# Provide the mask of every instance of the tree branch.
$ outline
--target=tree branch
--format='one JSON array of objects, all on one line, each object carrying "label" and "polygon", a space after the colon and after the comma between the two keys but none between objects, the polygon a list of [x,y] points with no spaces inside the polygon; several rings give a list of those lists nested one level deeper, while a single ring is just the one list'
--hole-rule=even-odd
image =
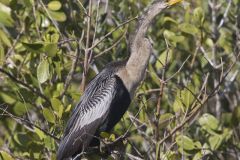
[{"label": "tree branch", "polygon": [[39,89],[35,88],[34,88],[30,86],[24,82],[21,81],[14,77],[15,76],[9,73],[5,70],[1,68],[0,67],[0,72],[4,74],[9,77],[12,81],[14,81],[19,84],[23,86],[29,90],[33,93],[39,96],[45,100],[50,106],[51,104],[51,103],[49,99],[44,95],[41,93]]}]

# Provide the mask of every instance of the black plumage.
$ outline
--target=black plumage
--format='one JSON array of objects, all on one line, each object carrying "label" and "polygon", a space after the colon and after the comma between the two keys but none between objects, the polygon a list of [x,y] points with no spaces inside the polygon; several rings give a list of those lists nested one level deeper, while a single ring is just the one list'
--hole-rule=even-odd
[{"label": "black plumage", "polygon": [[[109,132],[121,118],[126,111],[131,101],[129,93],[124,85],[122,81],[115,73],[125,65],[125,62],[115,62],[117,63],[112,63],[106,66],[107,67],[103,70],[90,82],[81,98],[80,102],[74,109],[65,129],[64,135],[60,144],[57,155],[57,159],[62,159],[70,157],[79,153],[85,149],[91,142],[95,136],[99,136],[100,132]],[[95,107],[99,107],[98,109]]]}]

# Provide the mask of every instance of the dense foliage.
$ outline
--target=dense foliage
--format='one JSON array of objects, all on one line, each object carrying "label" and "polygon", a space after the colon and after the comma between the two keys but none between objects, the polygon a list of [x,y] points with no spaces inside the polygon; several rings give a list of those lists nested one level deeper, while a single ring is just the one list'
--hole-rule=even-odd
[{"label": "dense foliage", "polygon": [[[240,0],[186,0],[181,4],[173,6],[157,17],[149,30],[148,36],[153,44],[153,53],[150,60],[145,80],[138,89],[132,103],[124,117],[111,133],[102,133],[102,137],[106,143],[113,142],[122,135],[122,145],[115,145],[114,152],[108,159],[121,155],[126,159],[163,159],[167,160],[184,159],[201,159],[232,160],[240,158],[240,78],[239,74],[240,64],[239,60],[240,48]],[[89,81],[109,62],[127,58],[130,35],[135,29],[136,17],[151,2],[146,0],[77,0],[69,1],[25,0],[0,0],[0,159],[8,160],[15,159],[55,159],[58,146],[58,141],[61,136],[72,109],[78,102],[82,92]]]}]

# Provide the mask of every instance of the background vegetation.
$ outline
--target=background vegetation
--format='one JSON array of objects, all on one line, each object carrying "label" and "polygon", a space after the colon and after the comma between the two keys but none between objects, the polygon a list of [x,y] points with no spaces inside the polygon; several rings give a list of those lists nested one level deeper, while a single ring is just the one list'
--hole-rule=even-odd
[{"label": "background vegetation", "polygon": [[[240,158],[240,78],[239,74],[240,64],[239,60],[240,48],[240,0],[187,0],[180,4],[166,10],[156,18],[151,27],[148,36],[152,40],[154,48],[147,71],[145,81],[141,84],[129,109],[122,120],[110,135],[104,134],[105,141],[115,141],[115,137],[122,136],[123,146],[120,150],[116,148],[115,155],[109,156],[109,160],[118,154],[127,159],[162,159],[166,160],[191,159],[235,160]],[[78,101],[87,83],[109,62],[124,59],[128,56],[128,44],[129,34],[135,29],[136,17],[151,2],[147,0],[75,0],[69,1],[25,0],[0,0],[0,159],[8,160],[17,159],[55,159],[58,140],[61,136],[65,125],[71,111]]]}]

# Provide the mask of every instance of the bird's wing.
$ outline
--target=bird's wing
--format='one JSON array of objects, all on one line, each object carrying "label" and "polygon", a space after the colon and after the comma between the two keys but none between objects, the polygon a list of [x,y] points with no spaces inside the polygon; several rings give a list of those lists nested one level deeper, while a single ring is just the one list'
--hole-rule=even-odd
[{"label": "bird's wing", "polygon": [[58,153],[58,159],[64,159],[61,157],[67,157],[88,146],[95,133],[99,126],[103,123],[107,116],[109,112],[111,103],[115,96],[117,91],[116,88],[117,84],[116,79],[113,73],[105,72],[99,74],[91,81],[83,95],[78,105],[74,109],[66,127],[65,131],[64,136],[59,146]]}]

